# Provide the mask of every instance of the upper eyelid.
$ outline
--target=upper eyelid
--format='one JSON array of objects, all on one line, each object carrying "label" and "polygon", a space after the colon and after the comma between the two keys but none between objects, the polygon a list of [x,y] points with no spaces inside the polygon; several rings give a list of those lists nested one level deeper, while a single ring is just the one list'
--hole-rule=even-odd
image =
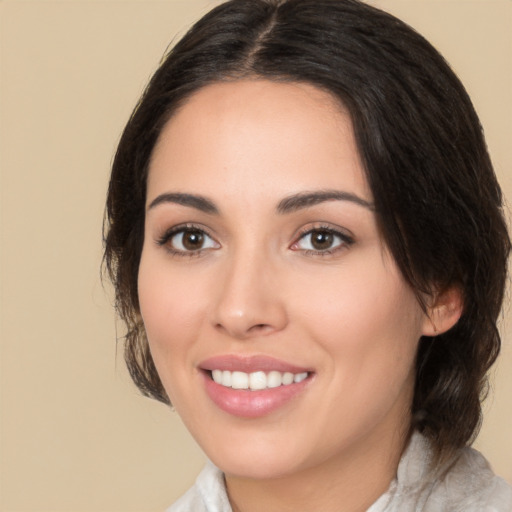
[{"label": "upper eyelid", "polygon": [[[349,248],[356,242],[354,235],[348,230],[339,227],[335,227],[324,225],[304,226],[295,236],[292,243],[288,246],[290,250],[300,252],[308,255],[329,256]],[[327,231],[341,239],[341,242],[335,247],[323,250],[307,249],[298,247],[298,246],[303,238],[315,231]]]},{"label": "upper eyelid", "polygon": [[351,231],[346,228],[343,228],[339,226],[334,226],[329,223],[322,222],[320,223],[315,223],[304,226],[297,231],[294,236],[294,244],[302,237],[312,232],[317,231],[324,230],[340,236],[345,239],[348,238],[353,241],[355,241],[355,235]]},{"label": "upper eyelid", "polygon": [[[156,237],[154,242],[159,248],[164,249],[173,256],[187,258],[198,257],[209,251],[219,249],[221,245],[216,238],[210,235],[205,228],[188,223],[184,224],[178,225],[166,229],[162,235]],[[198,231],[202,233],[213,242],[214,246],[212,247],[201,247],[197,249],[190,250],[177,248],[171,241],[175,236],[181,233],[183,234],[188,231]]]},{"label": "upper eyelid", "polygon": [[[328,231],[341,237],[344,241],[352,243],[357,239],[352,232],[348,229],[340,226],[334,225],[329,222],[321,221],[316,222],[309,223],[296,230],[291,239],[290,246],[294,245],[303,237],[312,232],[320,230]],[[219,244],[219,236],[212,230],[201,223],[189,222],[184,222],[165,229],[155,237],[155,241],[160,245],[164,244],[173,236],[181,232],[189,230],[195,230],[203,232],[207,236]]]},{"label": "upper eyelid", "polygon": [[171,238],[177,234],[181,232],[190,231],[200,231],[210,238],[214,240],[218,243],[216,237],[211,233],[209,229],[204,226],[200,224],[192,223],[182,223],[184,224],[179,224],[166,229],[164,229],[162,233],[156,236],[156,241],[160,244],[164,243]]}]

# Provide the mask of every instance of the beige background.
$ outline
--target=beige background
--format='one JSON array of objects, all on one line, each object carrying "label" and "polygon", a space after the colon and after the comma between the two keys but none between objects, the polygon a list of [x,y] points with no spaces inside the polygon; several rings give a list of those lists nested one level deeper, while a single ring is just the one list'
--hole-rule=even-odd
[{"label": "beige background", "polygon": [[[0,0],[0,48],[1,280],[1,398],[0,511],[159,511],[169,504],[191,484],[204,459],[176,417],[163,406],[140,397],[127,378],[121,358],[116,355],[116,332],[110,292],[103,289],[99,278],[102,214],[110,163],[118,137],[140,92],[170,41],[215,2],[202,0],[169,1],[50,1]],[[483,121],[496,168],[508,198],[512,198],[512,0],[374,0],[376,4],[400,16],[425,34],[445,55],[466,84]],[[486,422],[478,444],[498,471],[512,483],[512,332],[504,321],[504,353],[494,379],[495,392],[486,405]]]}]

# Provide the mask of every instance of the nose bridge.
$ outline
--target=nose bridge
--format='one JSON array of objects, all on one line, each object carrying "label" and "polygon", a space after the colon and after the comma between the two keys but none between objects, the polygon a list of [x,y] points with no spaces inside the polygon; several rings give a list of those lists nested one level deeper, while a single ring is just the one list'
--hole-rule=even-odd
[{"label": "nose bridge", "polygon": [[237,338],[243,338],[271,333],[282,329],[286,324],[286,311],[275,285],[278,271],[276,264],[270,254],[249,245],[233,250],[226,262],[226,267],[219,285],[219,298],[215,307],[214,318],[215,327],[226,332],[231,336]]}]

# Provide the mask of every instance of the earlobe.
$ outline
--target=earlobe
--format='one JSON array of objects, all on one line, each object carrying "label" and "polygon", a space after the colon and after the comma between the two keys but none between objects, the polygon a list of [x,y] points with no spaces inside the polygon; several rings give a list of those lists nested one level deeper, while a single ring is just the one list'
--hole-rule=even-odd
[{"label": "earlobe", "polygon": [[423,329],[423,335],[433,337],[444,333],[451,329],[459,320],[463,311],[463,302],[462,293],[459,287],[454,286],[434,296],[434,300],[432,305],[428,307]]}]

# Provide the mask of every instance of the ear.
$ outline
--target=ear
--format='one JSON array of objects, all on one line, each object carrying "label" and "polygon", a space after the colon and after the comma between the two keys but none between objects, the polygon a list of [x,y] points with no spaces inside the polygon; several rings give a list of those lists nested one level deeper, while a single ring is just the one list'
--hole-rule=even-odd
[{"label": "ear", "polygon": [[463,310],[463,300],[462,293],[459,287],[453,286],[442,292],[434,294],[432,303],[428,306],[423,327],[423,335],[433,337],[445,333],[455,325],[461,317]]}]

